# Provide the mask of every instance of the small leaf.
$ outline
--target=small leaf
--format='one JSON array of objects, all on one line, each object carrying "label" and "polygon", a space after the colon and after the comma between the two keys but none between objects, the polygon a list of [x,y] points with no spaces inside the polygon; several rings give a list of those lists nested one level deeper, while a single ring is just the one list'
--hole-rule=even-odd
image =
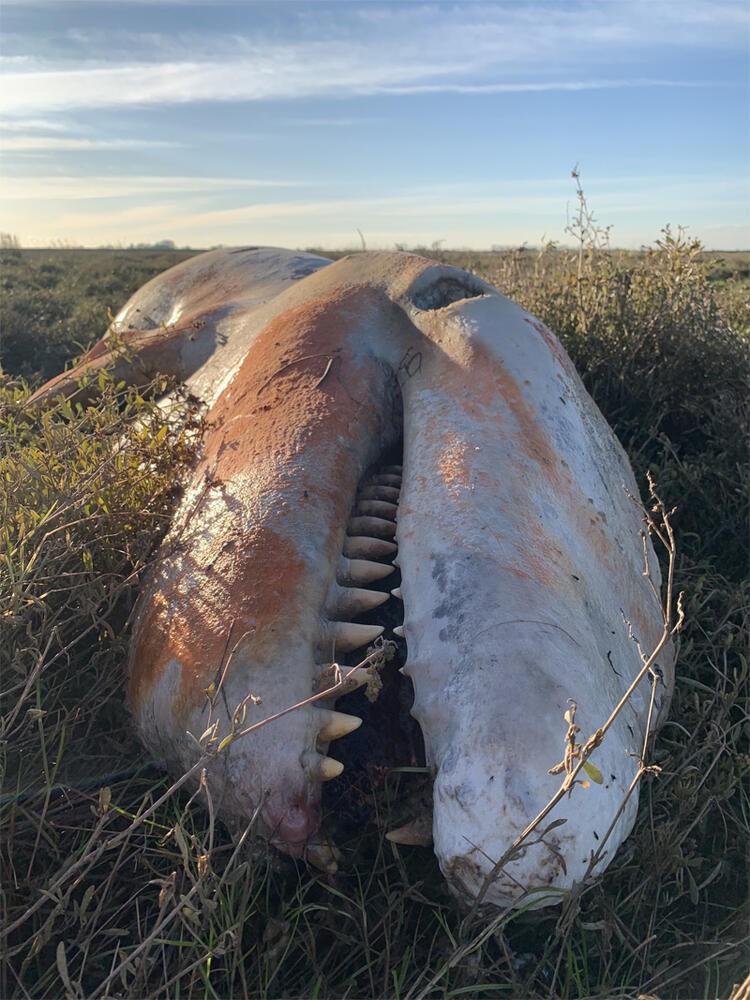
[{"label": "small leaf", "polygon": [[72,987],[70,979],[67,965],[65,944],[62,940],[58,942],[56,953],[56,963],[59,974],[67,991],[71,994],[75,992]]},{"label": "small leaf", "polygon": [[583,763],[583,768],[586,773],[596,784],[603,784],[603,778],[601,773],[596,766],[589,761]]}]

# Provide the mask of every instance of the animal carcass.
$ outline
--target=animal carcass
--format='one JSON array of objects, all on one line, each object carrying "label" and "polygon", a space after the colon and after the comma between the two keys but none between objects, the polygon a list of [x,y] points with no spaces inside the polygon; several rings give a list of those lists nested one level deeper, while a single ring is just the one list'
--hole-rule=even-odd
[{"label": "animal carcass", "polygon": [[[210,730],[214,751],[206,760],[206,787],[219,811],[231,821],[256,821],[270,842],[294,857],[320,854],[321,785],[341,772],[327,745],[360,722],[312,697],[341,655],[374,642],[383,627],[357,621],[389,596],[371,585],[399,565],[406,658],[403,671],[414,684],[414,708],[434,780],[433,835],[441,870],[459,898],[506,905],[539,888],[532,905],[552,902],[586,872],[597,840],[615,822],[606,850],[592,868],[603,869],[635,821],[635,794],[616,816],[636,770],[648,719],[650,685],[638,685],[589,761],[602,780],[563,795],[538,830],[495,872],[495,864],[559,788],[560,776],[549,773],[563,756],[570,700],[576,703],[575,723],[585,736],[600,727],[644,666],[630,630],[648,651],[664,632],[655,555],[646,542],[649,577],[645,576],[641,511],[626,492],[637,493],[627,458],[556,338],[543,324],[471,274],[404,253],[362,253],[336,261],[294,252],[256,248],[214,251],[188,260],[148,283],[122,310],[109,333],[77,367],[41,389],[36,398],[74,392],[78,376],[105,366],[130,382],[166,371],[185,381],[207,410],[206,428],[190,482],[142,595],[134,629],[129,677],[130,702],[143,738],[157,760],[180,772],[200,759],[199,737]],[[673,682],[671,646],[664,646],[656,708],[663,717]],[[398,468],[378,469],[394,450],[403,454]],[[239,738],[237,734],[274,715],[279,717]]]}]

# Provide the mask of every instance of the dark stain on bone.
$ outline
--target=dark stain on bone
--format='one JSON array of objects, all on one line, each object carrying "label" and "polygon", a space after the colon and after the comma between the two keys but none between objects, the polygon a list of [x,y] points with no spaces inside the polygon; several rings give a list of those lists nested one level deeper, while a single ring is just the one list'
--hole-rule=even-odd
[{"label": "dark stain on bone", "polygon": [[432,557],[433,561],[432,576],[436,583],[441,593],[445,593],[447,582],[447,563],[445,557],[437,554]]}]

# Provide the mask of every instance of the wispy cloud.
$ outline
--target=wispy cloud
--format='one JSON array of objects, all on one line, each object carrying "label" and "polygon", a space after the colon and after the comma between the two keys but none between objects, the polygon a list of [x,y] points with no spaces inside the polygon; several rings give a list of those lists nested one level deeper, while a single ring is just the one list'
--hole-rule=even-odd
[{"label": "wispy cloud", "polygon": [[184,144],[157,140],[135,139],[90,139],[59,136],[15,135],[0,140],[0,148],[5,152],[20,152],[41,153],[71,151],[77,152],[110,151],[155,148],[176,148]]},{"label": "wispy cloud", "polygon": [[21,200],[64,200],[121,199],[136,198],[157,194],[214,193],[269,188],[311,187],[309,182],[284,181],[269,179],[171,176],[48,176],[42,177],[10,176],[3,177],[2,198],[11,203]]},{"label": "wispy cloud", "polygon": [[696,86],[700,81],[665,76],[633,78],[626,55],[649,47],[705,44],[708,29],[713,47],[736,44],[737,33],[746,31],[746,5],[729,2],[685,0],[679,5],[631,0],[627,3],[505,4],[315,4],[315,15],[298,5],[283,5],[285,43],[263,18],[249,19],[246,29],[232,34],[125,30],[112,33],[96,28],[69,33],[56,62],[28,59],[27,52],[11,53],[6,60],[0,110],[8,114],[44,113],[45,109],[115,107],[212,101],[246,101],[383,94],[482,93],[593,89],[641,86]]},{"label": "wispy cloud", "polygon": [[[350,95],[454,93],[477,94],[558,91],[644,87],[691,87],[708,85],[697,81],[658,79],[590,79],[472,83],[447,80],[425,84],[404,78],[418,76],[420,67],[368,67],[352,63],[339,55],[328,67],[303,68],[290,61],[287,72],[279,72],[279,61],[275,61],[272,72],[265,69],[266,60],[212,63],[208,62],[167,63],[154,66],[137,65],[69,71],[5,74],[0,103],[0,112],[20,114],[59,107],[69,109],[158,104],[183,104],[208,101],[248,101],[339,96],[345,91]],[[421,75],[435,75],[435,68],[424,66]],[[315,74],[320,77],[313,85],[311,79]]]}]

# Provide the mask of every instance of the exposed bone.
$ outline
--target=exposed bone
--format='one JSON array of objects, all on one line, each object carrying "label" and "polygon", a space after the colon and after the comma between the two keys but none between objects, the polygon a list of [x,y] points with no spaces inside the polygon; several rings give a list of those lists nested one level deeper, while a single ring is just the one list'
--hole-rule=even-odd
[{"label": "exposed bone", "polygon": [[369,499],[387,501],[395,504],[399,501],[400,489],[394,486],[369,484],[359,489],[358,496],[359,499]]},{"label": "exposed bone", "polygon": [[390,590],[391,595],[396,598],[403,601],[403,596],[402,591],[400,587]]},{"label": "exposed bone", "polygon": [[392,538],[395,534],[396,526],[393,521],[371,516],[356,516],[349,519],[348,530],[353,536],[364,535],[371,535],[382,538]]},{"label": "exposed bone", "polygon": [[332,637],[334,641],[336,654],[346,653],[366,645],[372,642],[384,632],[383,626],[368,625],[346,622],[332,622],[330,628]]},{"label": "exposed bone", "polygon": [[354,617],[364,614],[384,603],[390,597],[387,593],[354,587],[344,587],[334,584],[329,591],[326,603],[326,612],[329,618],[336,620],[347,621]]},{"label": "exposed bone", "polygon": [[318,737],[321,741],[328,742],[343,737],[359,728],[363,721],[360,717],[332,710],[321,709],[320,712],[322,725]]},{"label": "exposed bone", "polygon": [[[291,711],[311,695],[314,657],[337,657],[337,627],[319,618],[353,501],[397,501],[363,491],[402,486],[402,467],[379,469],[354,493],[378,449],[396,447],[401,434],[407,461],[399,502],[398,549],[388,535],[346,539],[344,559],[377,559],[397,554],[409,603],[409,665],[415,693],[412,713],[423,731],[427,766],[434,777],[434,851],[454,893],[466,904],[513,906],[528,888],[551,887],[530,905],[552,905],[563,891],[606,865],[633,824],[637,807],[638,749],[667,709],[673,684],[673,651],[665,636],[655,553],[643,535],[635,481],[625,456],[551,331],[479,280],[409,255],[359,254],[334,263],[293,252],[257,248],[214,252],[184,262],[138,291],[81,365],[40,389],[34,400],[79,393],[79,378],[111,367],[113,377],[140,386],[149,370],[168,372],[208,415],[193,471],[135,618],[129,673],[131,706],[152,758],[182,774],[195,771],[197,747],[188,734],[205,730],[206,693],[221,663],[222,698],[212,699],[217,724],[235,726],[234,707],[254,693],[277,724],[255,728],[251,738],[226,742],[222,756],[204,767],[206,786],[229,820],[244,824],[258,809],[260,831],[295,856],[318,837],[320,781],[340,773],[340,763],[315,753],[314,708]],[[569,699],[576,699],[581,738],[613,720],[591,763],[611,780],[567,796],[546,813],[557,779],[548,771],[564,747]],[[650,693],[640,652],[624,622],[633,622],[645,649],[658,649],[662,681]],[[334,666],[320,676],[322,698],[337,698],[346,668]],[[380,632],[341,623],[342,653]],[[519,852],[505,852],[536,814],[543,822]],[[373,669],[356,673],[348,687],[380,680]],[[269,560],[279,569],[271,597],[265,575]],[[397,387],[391,375],[409,358],[407,375]],[[290,841],[276,834],[286,815]],[[592,841],[605,829],[606,851]],[[272,793],[267,809],[255,789]],[[503,873],[492,869],[506,855]]]},{"label": "exposed bone", "polygon": [[405,638],[403,626],[398,626],[393,629],[393,633],[400,638]]},{"label": "exposed bone", "polygon": [[337,582],[342,585],[357,585],[370,583],[385,578],[393,572],[392,566],[368,560],[358,559],[349,559],[343,556],[339,560],[337,568]]},{"label": "exposed bone", "polygon": [[387,501],[371,499],[361,499],[356,506],[356,512],[361,515],[370,515],[395,521],[398,508],[396,504]]},{"label": "exposed bone", "polygon": [[384,539],[370,537],[366,536],[347,536],[344,541],[343,550],[344,556],[353,559],[363,559],[385,557],[398,551],[397,545]]},{"label": "exposed bone", "polygon": [[432,828],[432,816],[419,816],[414,820],[394,830],[387,832],[385,836],[390,842],[403,845],[420,846],[427,847],[431,846],[433,841]]},{"label": "exposed bone", "polygon": [[323,757],[318,766],[318,776],[322,782],[335,779],[343,772],[345,766],[341,762],[329,757]]}]

